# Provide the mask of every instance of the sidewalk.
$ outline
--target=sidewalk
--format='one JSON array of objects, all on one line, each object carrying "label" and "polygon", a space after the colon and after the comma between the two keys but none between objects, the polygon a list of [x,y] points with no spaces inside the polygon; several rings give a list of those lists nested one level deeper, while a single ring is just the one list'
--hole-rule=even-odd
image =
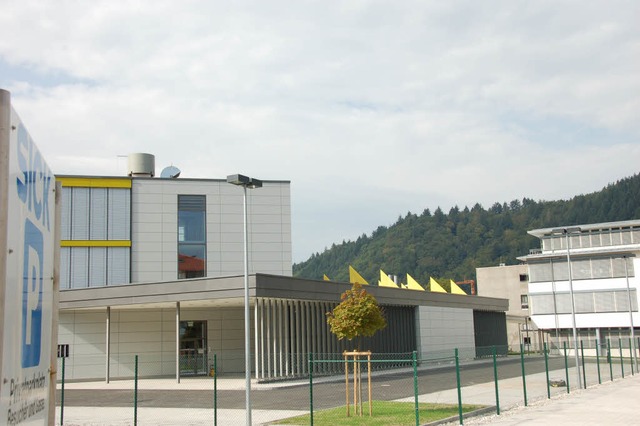
[{"label": "sidewalk", "polygon": [[[602,384],[597,384],[597,368],[595,364],[586,364],[587,374],[587,389],[578,389],[570,382],[570,394],[565,387],[550,388],[551,398],[547,396],[546,373],[527,375],[526,379],[528,403],[525,407],[522,378],[512,378],[499,381],[500,415],[494,414],[468,418],[464,420],[464,424],[545,425],[553,425],[557,424],[570,425],[635,424],[638,420],[638,414],[636,409],[637,399],[640,394],[640,375],[632,376],[628,373],[624,379],[620,378],[611,381],[607,371],[602,370]],[[461,392],[463,404],[496,405],[495,383],[483,383],[462,388]],[[457,404],[457,389],[418,396],[420,402],[428,402]],[[556,370],[549,373],[550,380],[565,379],[565,370]],[[575,370],[571,370],[569,380],[574,379]],[[459,424],[457,419],[451,424]]]},{"label": "sidewalk", "polygon": [[500,416],[494,415],[465,419],[464,425],[481,424],[522,425],[554,425],[558,424],[567,425],[621,425],[636,424],[638,420],[637,401],[640,394],[640,375],[635,375],[593,386],[583,390],[572,391],[570,394],[562,393],[549,399],[538,400],[526,407],[520,405],[507,411],[503,411]]}]

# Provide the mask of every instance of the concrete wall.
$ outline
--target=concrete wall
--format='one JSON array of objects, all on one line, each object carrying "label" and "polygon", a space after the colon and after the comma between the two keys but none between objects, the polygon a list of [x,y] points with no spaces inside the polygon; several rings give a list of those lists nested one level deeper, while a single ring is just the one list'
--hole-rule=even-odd
[{"label": "concrete wall", "polygon": [[[139,376],[164,376],[175,377],[176,323],[175,309],[117,310],[111,309],[111,342],[110,377],[114,379],[134,376],[134,363],[135,355],[139,355]],[[106,350],[106,310],[78,311],[61,311],[59,322],[59,344],[69,344],[70,356],[66,361],[65,370],[66,379],[104,379],[106,374],[105,356]],[[181,321],[198,320],[207,320],[208,348],[210,354],[217,353],[218,371],[222,373],[239,373],[244,371],[244,318],[242,308],[183,309],[181,311]]]},{"label": "concrete wall", "polygon": [[420,306],[417,311],[418,350],[421,352],[423,359],[427,359],[439,356],[443,351],[452,354],[454,348],[466,349],[475,347],[475,342],[473,316],[473,309]]},{"label": "concrete wall", "polygon": [[522,309],[521,296],[528,294],[528,280],[520,281],[520,275],[528,275],[528,266],[525,264],[521,265],[516,265],[476,268],[477,286],[478,296],[506,298],[509,300],[509,308],[507,315],[526,317],[529,313],[528,309]]},{"label": "concrete wall", "polygon": [[[207,320],[208,348],[209,355],[217,354],[217,368],[220,373],[239,373],[244,372],[244,313],[243,308],[217,308],[213,309],[181,309],[181,319],[185,321],[192,320]],[[252,336],[254,331],[253,309],[251,311],[251,330]],[[252,355],[254,342],[252,338],[251,345]]]},{"label": "concrete wall", "polygon": [[[506,313],[507,327],[507,339],[510,350],[518,352],[520,348],[522,334],[520,330],[525,330],[525,320],[529,314],[529,308],[522,309],[521,296],[528,294],[528,280],[520,281],[520,275],[528,275],[528,266],[524,264],[522,265],[516,265],[476,268],[478,295],[486,297],[496,297],[507,298],[509,301],[509,308]],[[534,336],[535,332],[530,334],[532,344],[530,349],[533,350],[539,346],[537,337]],[[535,327],[530,320],[528,326],[530,330]]]},{"label": "concrete wall", "polygon": [[506,315],[507,329],[507,338],[509,350],[513,352],[520,352],[520,343],[524,344],[524,337],[528,336],[530,339],[530,346],[524,345],[524,351],[542,351],[543,349],[544,335],[535,325],[531,319],[525,323],[525,317]]},{"label": "concrete wall", "polygon": [[70,357],[66,359],[65,370],[65,376],[70,379],[75,378],[104,377],[106,368],[105,363],[105,311],[92,311],[60,312],[59,317],[58,345],[69,344]]},{"label": "concrete wall", "polygon": [[[165,179],[134,179],[132,183],[132,225],[131,282],[149,282],[174,280],[178,278],[177,263],[177,195],[206,195],[207,231],[207,277],[243,274],[243,189],[222,181]],[[289,182],[265,182],[262,188],[248,190],[249,256],[249,273],[257,272],[292,276],[291,221]]]}]

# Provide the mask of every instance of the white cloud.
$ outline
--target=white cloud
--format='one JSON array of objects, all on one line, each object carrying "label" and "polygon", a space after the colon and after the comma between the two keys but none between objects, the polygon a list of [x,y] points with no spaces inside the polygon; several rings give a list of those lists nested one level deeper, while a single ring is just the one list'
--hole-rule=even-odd
[{"label": "white cloud", "polygon": [[321,2],[226,2],[166,0],[152,3],[115,1],[9,2],[0,16],[0,75],[3,88],[11,90],[16,108],[54,170],[59,173],[122,174],[126,163],[119,156],[134,152],[153,152],[159,169],[171,163],[182,168],[184,177],[222,177],[236,171],[268,179],[291,179],[293,184],[294,258],[299,261],[326,246],[394,222],[398,215],[427,208],[490,204],[515,198],[552,199],[600,189],[610,182],[637,172],[640,130],[637,113],[640,108],[640,33],[636,21],[640,8],[635,1],[612,2],[393,2],[361,1]]}]

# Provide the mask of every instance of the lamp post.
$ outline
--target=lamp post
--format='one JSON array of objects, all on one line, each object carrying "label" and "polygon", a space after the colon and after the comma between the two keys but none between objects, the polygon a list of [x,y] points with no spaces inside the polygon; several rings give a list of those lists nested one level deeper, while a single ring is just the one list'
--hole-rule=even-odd
[{"label": "lamp post", "polygon": [[245,394],[246,426],[252,425],[251,414],[251,374],[250,339],[250,321],[249,298],[248,271],[248,230],[247,207],[247,189],[253,189],[262,187],[262,181],[242,175],[238,174],[227,176],[227,183],[243,187],[243,201],[244,245],[244,306],[245,360]]},{"label": "lamp post", "polygon": [[635,339],[633,317],[632,301],[629,282],[628,266],[627,262],[629,257],[625,255],[623,258],[624,263],[627,292],[629,306],[630,324],[630,330],[631,344],[630,349],[632,352],[632,362],[636,361],[635,362],[636,367],[636,371],[638,371],[638,363],[635,346]]},{"label": "lamp post", "polygon": [[572,329],[574,345],[574,352],[576,367],[576,372],[578,388],[582,388],[582,383],[579,366],[578,343],[576,326],[575,307],[575,303],[572,280],[572,272],[570,260],[570,243],[569,234],[582,232],[580,227],[569,227],[567,228],[556,228],[551,231],[553,235],[564,235],[566,239],[568,274],[568,278],[571,302]]},{"label": "lamp post", "polygon": [[551,267],[552,289],[553,296],[554,316],[556,336],[557,343],[556,344],[557,350],[560,351],[561,344],[560,346],[559,323],[557,305],[557,293],[556,288],[555,277],[553,267],[553,263],[551,260]]}]

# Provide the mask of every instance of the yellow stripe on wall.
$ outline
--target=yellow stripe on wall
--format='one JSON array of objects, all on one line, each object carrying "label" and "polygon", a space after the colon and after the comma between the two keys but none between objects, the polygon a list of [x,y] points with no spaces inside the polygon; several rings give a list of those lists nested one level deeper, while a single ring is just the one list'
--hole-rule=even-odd
[{"label": "yellow stripe on wall", "polygon": [[57,181],[61,182],[63,187],[85,187],[108,188],[131,188],[132,186],[131,179],[121,178],[102,178],[98,177],[94,178],[64,177],[56,177]]},{"label": "yellow stripe on wall", "polygon": [[131,247],[131,241],[127,240],[61,240],[61,247]]}]

